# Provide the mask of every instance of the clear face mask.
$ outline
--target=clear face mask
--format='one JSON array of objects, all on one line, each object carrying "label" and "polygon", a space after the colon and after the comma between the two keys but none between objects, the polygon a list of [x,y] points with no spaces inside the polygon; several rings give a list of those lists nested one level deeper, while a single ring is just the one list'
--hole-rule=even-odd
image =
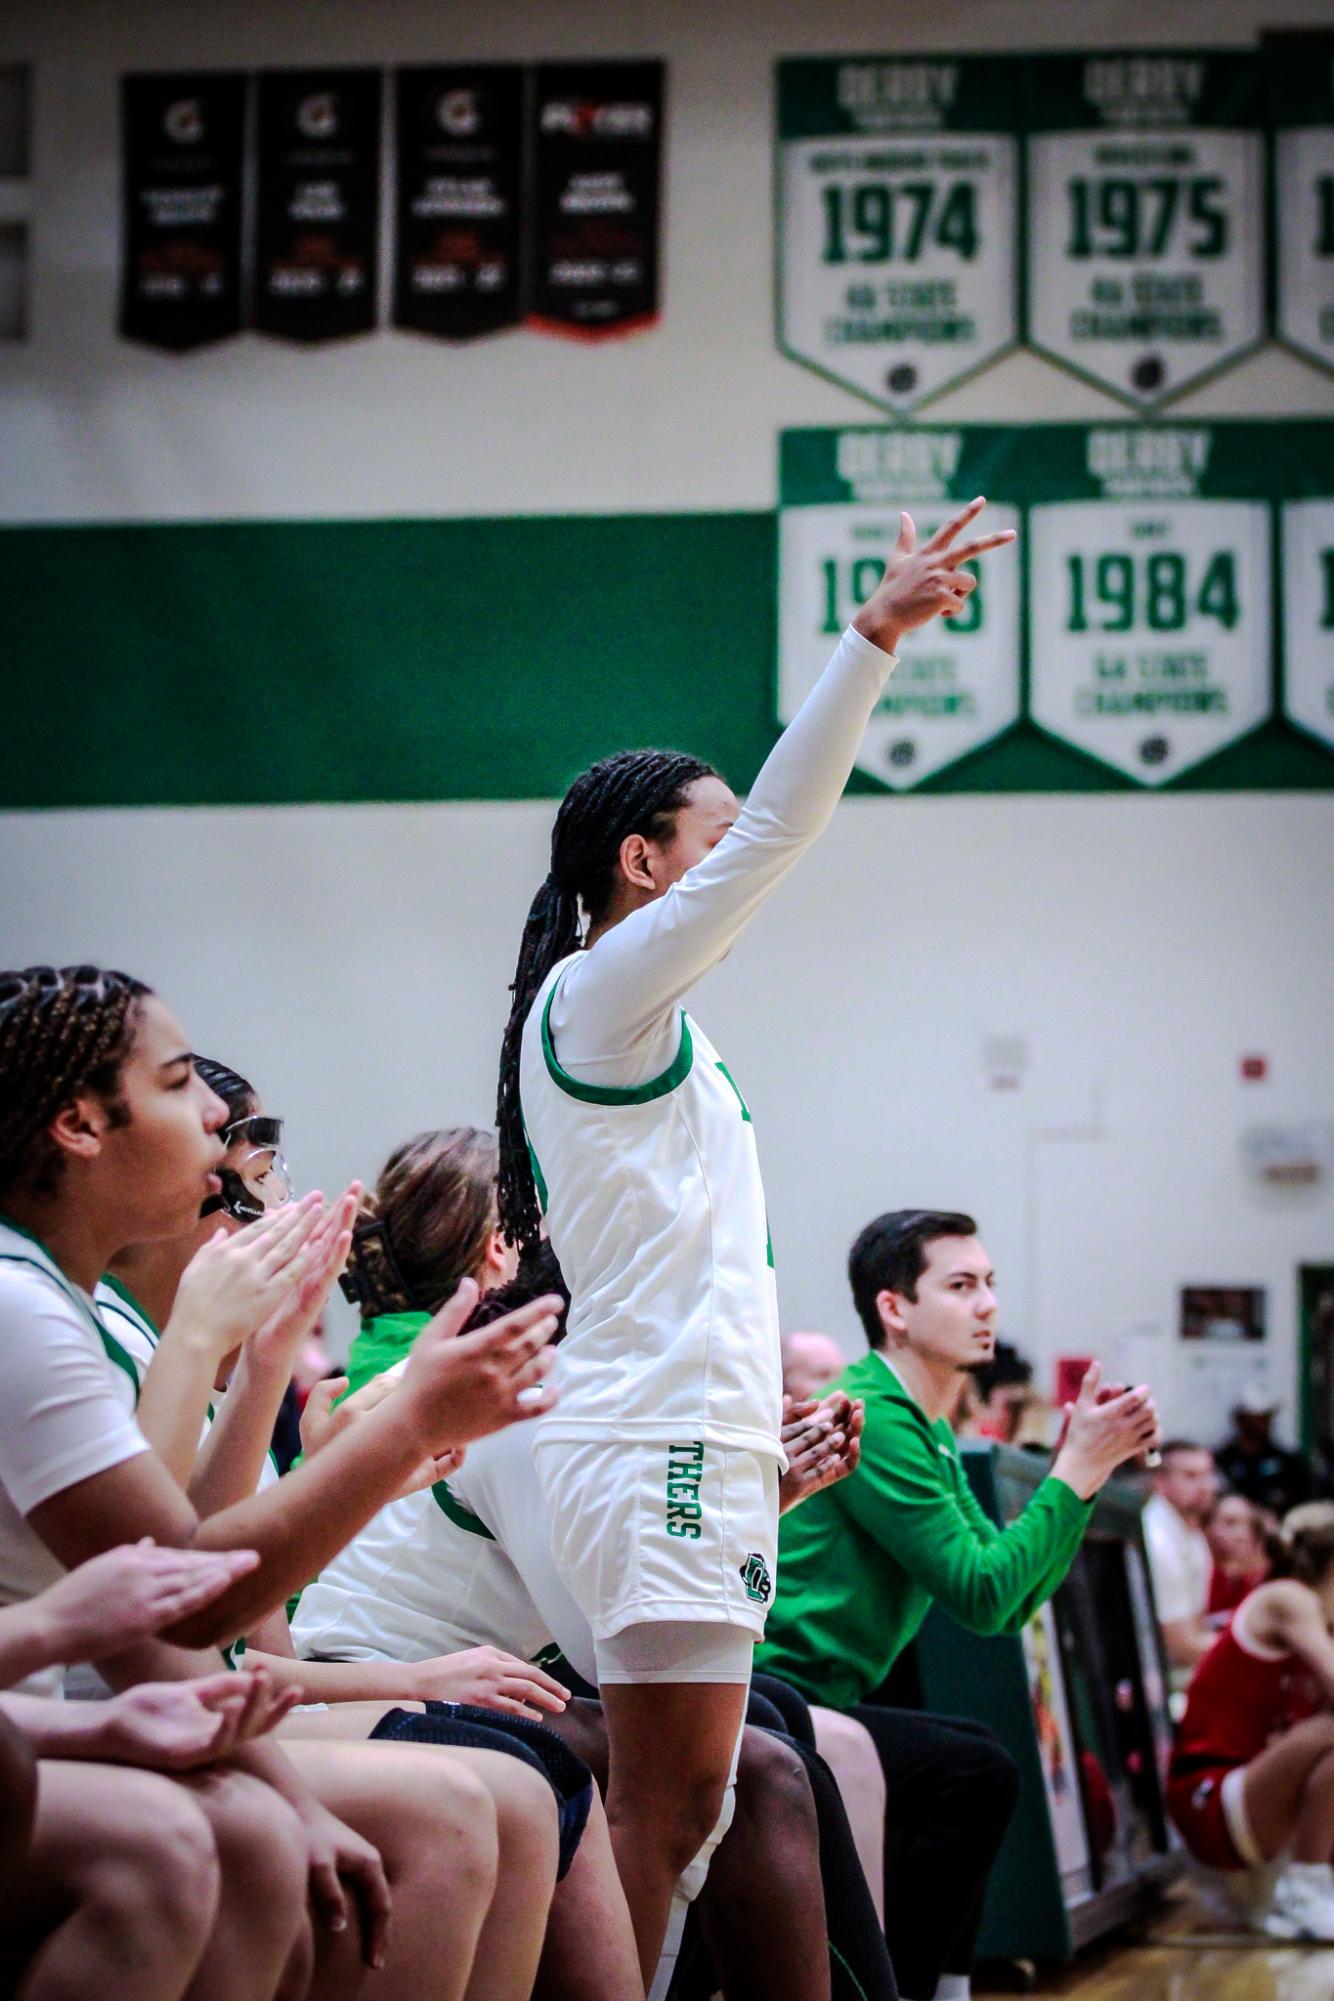
[{"label": "clear face mask", "polygon": [[204,1215],[220,1209],[239,1222],[248,1223],[291,1200],[294,1192],[290,1172],[282,1148],[284,1120],[264,1116],[254,1116],[238,1120],[223,1130],[220,1136],[228,1151],[228,1161],[218,1170],[223,1189],[204,1206]]}]

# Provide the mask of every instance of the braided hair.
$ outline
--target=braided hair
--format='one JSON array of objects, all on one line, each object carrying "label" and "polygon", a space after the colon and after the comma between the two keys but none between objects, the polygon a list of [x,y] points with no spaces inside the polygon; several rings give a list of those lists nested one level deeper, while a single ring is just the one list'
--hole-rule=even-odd
[{"label": "braided hair", "polygon": [[106,1100],[112,1123],[124,1123],[128,1113],[116,1098],[122,1069],[133,1041],[139,1003],[151,990],[122,972],[83,965],[58,969],[46,965],[0,973],[0,1190],[25,1180],[43,1194],[54,1191],[61,1157],[46,1132],[55,1116],[81,1091],[94,1091]]},{"label": "braided hair", "polygon": [[717,775],[709,764],[685,754],[648,749],[620,753],[597,762],[575,780],[562,801],[552,831],[550,872],[530,905],[511,988],[512,1006],[502,1045],[496,1118],[500,1147],[498,1198],[501,1227],[526,1261],[533,1254],[540,1232],[540,1213],[520,1106],[519,1063],[523,1029],[534,998],[554,966],[580,946],[580,905],[591,924],[601,920],[611,903],[622,842],[634,833],[656,842],[670,840],[689,785],[702,778]]}]

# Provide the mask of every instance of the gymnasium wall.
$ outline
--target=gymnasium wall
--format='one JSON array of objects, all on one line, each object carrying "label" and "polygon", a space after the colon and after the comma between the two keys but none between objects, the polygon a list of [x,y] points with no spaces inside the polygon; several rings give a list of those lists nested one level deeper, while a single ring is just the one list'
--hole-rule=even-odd
[{"label": "gymnasium wall", "polygon": [[[522,914],[544,867],[550,803],[580,762],[625,740],[685,742],[747,784],[773,738],[775,436],[782,426],[866,421],[867,405],[778,356],[771,331],[771,87],[779,53],[925,48],[1250,40],[1260,26],[1299,23],[1293,4],[959,4],[731,5],[508,4],[481,10],[420,0],[191,8],[81,0],[54,35],[47,7],[13,0],[0,19],[0,60],[35,66],[31,337],[0,352],[0,584],[8,743],[0,768],[0,960],[117,959],[160,985],[197,1043],[250,1071],[291,1122],[291,1154],[303,1180],[367,1173],[414,1126],[490,1116],[495,1052]],[[1153,1366],[1175,1424],[1194,1422],[1203,1392],[1173,1331],[1182,1282],[1267,1286],[1273,1382],[1295,1394],[1295,1266],[1334,1257],[1331,1188],[1261,1190],[1241,1158],[1245,1126],[1334,1116],[1329,793],[978,793],[905,798],[855,797],[698,1002],[752,1103],[765,1150],[784,1316],[856,1343],[840,1266],[847,1240],[878,1207],[933,1201],[974,1208],[998,1267],[1006,1332],[1039,1356],[1104,1347]],[[669,61],[664,320],[655,331],[596,349],[517,332],[456,349],[390,332],[305,352],[250,335],[176,359],[117,339],[116,77],[143,68],[638,54]],[[1112,401],[1030,356],[1014,355],[931,408],[932,419],[1023,422],[1121,415]],[[1331,414],[1334,384],[1269,348],[1173,406],[1185,415]],[[1267,1054],[1268,1081],[1242,1083],[1240,1056]]]}]

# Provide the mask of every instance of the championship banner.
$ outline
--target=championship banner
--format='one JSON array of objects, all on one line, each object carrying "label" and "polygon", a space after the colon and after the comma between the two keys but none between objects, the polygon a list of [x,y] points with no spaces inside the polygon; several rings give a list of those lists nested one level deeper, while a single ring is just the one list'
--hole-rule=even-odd
[{"label": "championship banner", "polygon": [[778,63],[777,340],[787,355],[899,414],[912,410],[1004,353],[1018,340],[1018,211],[1021,60],[993,56],[794,59]]},{"label": "championship banner", "polygon": [[254,325],[263,332],[306,343],[371,331],[375,324],[377,301],[381,110],[381,72],[372,69],[270,70],[259,77],[258,161]]},{"label": "championship banner", "polygon": [[1253,51],[1160,52],[1044,56],[1028,58],[1028,339],[1032,346],[1141,408],[1161,403],[1241,356],[1263,337],[1264,114],[1261,66]]},{"label": "championship banner", "polygon": [[241,225],[246,81],[240,74],[127,75],[121,82],[123,238],[119,331],[124,337],[173,351],[183,351],[236,334],[241,326]]},{"label": "championship banner", "polygon": [[1273,647],[1271,604],[1271,493],[1281,426],[1183,424],[1176,426],[1062,426],[1030,435],[1043,438],[1032,473],[1045,493],[1028,511],[1030,712],[1042,728],[1146,786],[1160,786],[1252,730],[1270,714]]},{"label": "championship banner", "polygon": [[1274,275],[1274,330],[1278,338],[1307,358],[1334,368],[1334,33],[1293,32],[1276,32],[1263,38],[1274,149],[1273,253]]},{"label": "championship banner", "polygon": [[1284,499],[1281,509],[1282,591],[1284,630],[1284,713],[1290,721],[1334,750],[1334,422],[1291,425],[1291,466],[1286,488],[1310,497]]},{"label": "championship banner", "polygon": [[523,202],[523,70],[515,64],[401,68],[396,75],[396,205],[393,321],[397,326],[449,339],[469,339],[517,324],[521,318],[521,225]]},{"label": "championship banner", "polygon": [[588,339],[628,334],[652,324],[658,317],[664,64],[650,62],[548,63],[536,68],[533,135],[535,233],[530,324],[541,331]]},{"label": "championship banner", "polygon": [[[1019,510],[1007,496],[1031,434],[1022,430],[978,428],[797,430],[782,434],[780,460],[779,655],[778,712],[786,724],[817,681],[841,632],[876,587],[898,536],[902,508],[912,513],[920,543],[976,492],[995,495],[969,535],[1020,527]],[[1003,555],[982,566],[979,583],[958,618],[936,622],[904,637],[898,664],[870,721],[857,757],[858,767],[897,791],[909,789],[1005,731],[1020,714],[1021,564]]]}]

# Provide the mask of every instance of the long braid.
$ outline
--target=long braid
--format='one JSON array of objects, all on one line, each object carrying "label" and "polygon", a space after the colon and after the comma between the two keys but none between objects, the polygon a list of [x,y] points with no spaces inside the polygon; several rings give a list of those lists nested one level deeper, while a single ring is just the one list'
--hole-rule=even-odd
[{"label": "long braid", "polygon": [[50,1161],[41,1158],[40,1139],[53,1118],[82,1089],[113,1093],[132,1037],[137,1003],[150,989],[123,973],[85,965],[58,969],[46,965],[0,973],[0,1190],[37,1168],[39,1175],[49,1170]]},{"label": "long braid", "polygon": [[496,1118],[500,1145],[498,1201],[501,1226],[526,1261],[539,1241],[541,1220],[520,1105],[519,1063],[523,1031],[533,1000],[554,966],[580,946],[580,904],[591,922],[602,918],[611,900],[621,845],[632,833],[660,841],[671,837],[674,815],[685,803],[686,788],[699,778],[715,775],[710,765],[688,755],[649,749],[622,753],[600,761],[576,779],[563,799],[553,826],[550,873],[532,901],[523,933],[511,992],[512,1006],[502,1045]]}]

